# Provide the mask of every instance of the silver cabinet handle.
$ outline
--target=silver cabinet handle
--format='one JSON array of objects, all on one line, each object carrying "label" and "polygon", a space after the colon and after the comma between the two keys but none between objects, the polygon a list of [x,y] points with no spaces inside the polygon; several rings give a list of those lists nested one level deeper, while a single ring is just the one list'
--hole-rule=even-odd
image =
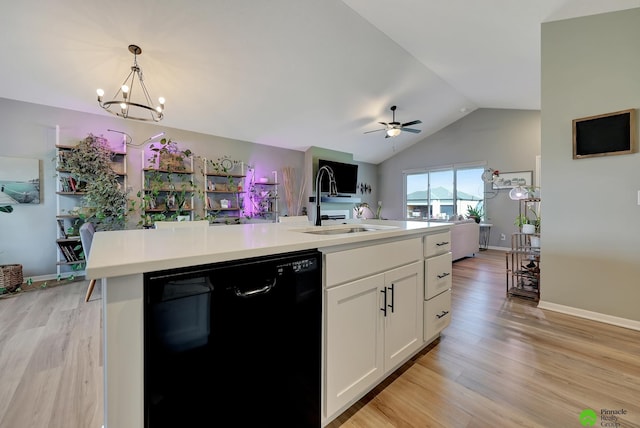
[{"label": "silver cabinet handle", "polygon": [[450,273],[446,272],[438,275],[437,274],[437,278],[440,279],[444,278],[450,275]]},{"label": "silver cabinet handle", "polygon": [[450,312],[448,311],[444,311],[444,309],[441,313],[436,315],[436,318],[440,319],[445,316]]}]

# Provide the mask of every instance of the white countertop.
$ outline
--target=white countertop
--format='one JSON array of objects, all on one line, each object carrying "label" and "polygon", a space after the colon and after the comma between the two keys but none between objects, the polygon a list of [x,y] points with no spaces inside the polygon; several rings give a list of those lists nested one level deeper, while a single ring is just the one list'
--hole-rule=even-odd
[{"label": "white countertop", "polygon": [[381,239],[423,234],[429,232],[448,229],[452,224],[445,223],[379,220],[341,220],[324,222],[322,228],[338,227],[345,223],[353,224],[372,225],[385,228],[357,233],[345,233],[329,235],[309,234],[302,231],[317,228],[311,224],[287,223],[264,223],[169,229],[146,229],[100,232],[95,233],[86,270],[87,278],[94,279],[113,277],[183,267],[192,266],[280,253],[372,241]]}]

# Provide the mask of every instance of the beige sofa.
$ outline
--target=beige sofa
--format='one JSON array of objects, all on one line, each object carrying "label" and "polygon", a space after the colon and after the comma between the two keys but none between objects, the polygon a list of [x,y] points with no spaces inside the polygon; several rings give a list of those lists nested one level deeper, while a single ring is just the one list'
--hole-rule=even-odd
[{"label": "beige sofa", "polygon": [[465,219],[461,220],[430,220],[433,221],[439,221],[453,224],[451,231],[451,242],[452,260],[454,261],[466,257],[473,257],[479,250],[479,239],[480,229],[479,224],[472,219]]}]

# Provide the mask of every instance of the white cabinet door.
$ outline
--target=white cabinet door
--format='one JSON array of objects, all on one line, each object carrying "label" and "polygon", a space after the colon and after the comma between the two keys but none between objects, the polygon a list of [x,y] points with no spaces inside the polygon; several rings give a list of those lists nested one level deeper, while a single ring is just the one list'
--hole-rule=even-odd
[{"label": "white cabinet door", "polygon": [[384,340],[383,332],[384,318],[381,314],[382,295],[381,291],[385,289],[384,273],[372,276],[326,290],[326,359],[325,374],[326,378],[325,393],[325,415],[330,418],[337,410],[357,399],[381,378],[384,372],[383,350]]},{"label": "white cabinet door", "polygon": [[391,270],[385,274],[386,302],[386,312],[382,312],[385,324],[385,372],[394,369],[402,363],[423,345],[423,306],[424,296],[423,267],[421,261],[409,265]]}]

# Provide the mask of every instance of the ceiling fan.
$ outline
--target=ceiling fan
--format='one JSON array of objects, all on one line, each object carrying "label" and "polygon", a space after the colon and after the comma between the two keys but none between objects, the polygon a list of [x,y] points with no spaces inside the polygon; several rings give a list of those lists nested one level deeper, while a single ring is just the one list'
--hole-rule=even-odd
[{"label": "ceiling fan", "polygon": [[395,114],[396,106],[391,106],[390,110],[393,112],[392,122],[388,123],[382,122],[377,122],[385,126],[384,128],[365,132],[365,134],[368,133],[380,131],[386,131],[385,138],[395,137],[399,135],[403,131],[414,133],[419,133],[422,131],[420,130],[406,127],[422,123],[420,120],[416,120],[404,123],[396,122],[395,118]]}]

